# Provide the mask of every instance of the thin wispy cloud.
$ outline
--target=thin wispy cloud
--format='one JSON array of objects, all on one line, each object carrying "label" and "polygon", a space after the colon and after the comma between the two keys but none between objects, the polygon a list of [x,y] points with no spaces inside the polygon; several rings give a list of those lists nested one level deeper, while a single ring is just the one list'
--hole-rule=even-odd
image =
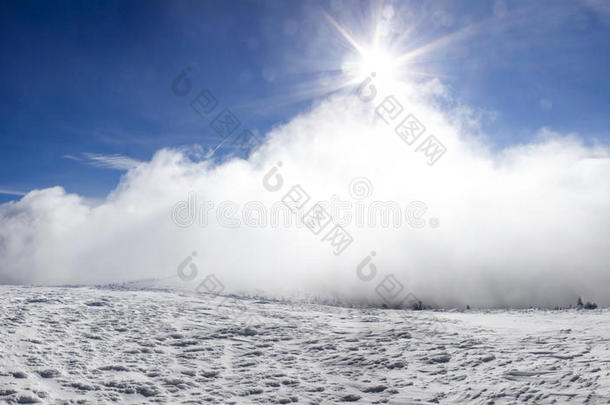
[{"label": "thin wispy cloud", "polygon": [[0,188],[0,194],[7,195],[21,196],[25,196],[27,193],[20,191],[13,190],[9,189]]},{"label": "thin wispy cloud", "polygon": [[125,171],[135,167],[143,162],[120,154],[114,154],[108,155],[92,153],[83,153],[81,157],[70,155],[61,156],[64,158],[77,161],[82,162],[94,167],[115,170]]}]

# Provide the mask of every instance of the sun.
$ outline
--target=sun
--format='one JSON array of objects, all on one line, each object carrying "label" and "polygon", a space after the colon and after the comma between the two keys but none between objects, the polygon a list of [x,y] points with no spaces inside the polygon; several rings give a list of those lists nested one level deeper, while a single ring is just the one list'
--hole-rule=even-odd
[{"label": "sun", "polygon": [[401,73],[400,59],[391,52],[387,43],[381,39],[380,35],[376,34],[370,39],[369,45],[359,41],[331,17],[327,16],[328,19],[341,35],[352,47],[355,52],[350,55],[342,64],[343,73],[349,78],[351,83],[355,83],[360,82],[367,77],[372,76],[376,77],[378,81],[387,84],[394,83],[400,79]]},{"label": "sun", "polygon": [[357,63],[356,76],[359,76],[355,79],[361,79],[374,73],[378,79],[387,82],[391,82],[397,79],[397,60],[391,53],[384,49],[379,47],[374,47],[361,50],[360,59]]},{"label": "sun", "polygon": [[361,83],[369,78],[375,78],[375,84],[378,86],[391,88],[396,86],[400,79],[403,72],[396,57],[386,49],[374,46],[369,48],[359,47],[357,55],[352,56],[343,63],[343,72],[351,85]]},{"label": "sun", "polygon": [[416,29],[418,25],[416,21],[408,26],[402,19],[393,20],[395,15],[393,6],[384,6],[381,0],[370,4],[377,4],[370,13],[370,22],[365,17],[361,20],[353,20],[349,17],[344,17],[348,24],[342,24],[327,13],[322,13],[332,29],[320,31],[329,38],[323,38],[329,44],[328,51],[323,53],[323,59],[308,61],[306,73],[312,73],[311,79],[294,87],[286,98],[290,102],[319,97],[334,93],[358,89],[366,82],[380,91],[410,91],[414,82],[426,77],[435,77],[432,69],[427,68],[425,57],[458,39],[460,32],[427,42],[417,37]]}]

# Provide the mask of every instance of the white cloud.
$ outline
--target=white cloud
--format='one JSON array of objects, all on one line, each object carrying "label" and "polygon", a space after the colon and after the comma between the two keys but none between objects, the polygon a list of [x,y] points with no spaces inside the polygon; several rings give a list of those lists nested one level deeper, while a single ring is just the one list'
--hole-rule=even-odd
[{"label": "white cloud", "polygon": [[[382,98],[369,105],[352,96],[334,97],[268,134],[266,143],[247,160],[230,159],[218,166],[209,161],[192,161],[181,151],[159,150],[151,160],[131,167],[115,190],[100,205],[91,203],[58,187],[30,192],[19,201],[0,205],[0,281],[51,283],[105,282],[174,275],[178,264],[195,250],[200,277],[214,272],[229,291],[260,291],[278,295],[299,292],[322,296],[342,297],[357,302],[376,299],[375,288],[383,276],[391,273],[422,300],[443,305],[562,305],[574,303],[578,295],[610,305],[607,292],[610,278],[607,232],[610,227],[610,155],[607,147],[586,147],[577,135],[563,136],[546,130],[532,143],[493,152],[481,139],[466,132],[473,124],[459,125],[453,113],[447,114],[426,103],[412,90],[400,95],[406,113],[414,114],[447,148],[447,153],[431,168],[416,144],[408,147],[372,110]],[[192,190],[202,199],[218,202],[229,199],[242,206],[248,201],[261,201],[267,208],[278,202],[294,183],[303,186],[313,201],[330,199],[334,194],[348,199],[350,179],[365,176],[374,185],[372,199],[405,203],[416,200],[427,203],[427,216],[440,218],[439,228],[362,229],[347,226],[355,241],[341,256],[332,255],[332,249],[306,228],[222,228],[212,216],[208,226],[177,227],[170,218],[170,210]],[[378,276],[368,283],[356,276],[356,266],[374,250]],[[279,172],[284,181],[281,191],[270,192],[261,185],[264,175],[281,160]]]}]

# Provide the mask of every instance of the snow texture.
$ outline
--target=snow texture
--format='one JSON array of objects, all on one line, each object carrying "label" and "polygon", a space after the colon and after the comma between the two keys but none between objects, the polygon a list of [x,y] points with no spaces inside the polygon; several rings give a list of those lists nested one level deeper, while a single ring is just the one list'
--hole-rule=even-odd
[{"label": "snow texture", "polygon": [[0,371],[0,403],[196,403],[237,404],[298,403],[309,404],[352,403],[375,404],[452,403],[498,404],[513,403],[610,403],[610,310],[443,312],[344,308],[321,305],[191,294],[168,290],[32,287],[1,286]]}]

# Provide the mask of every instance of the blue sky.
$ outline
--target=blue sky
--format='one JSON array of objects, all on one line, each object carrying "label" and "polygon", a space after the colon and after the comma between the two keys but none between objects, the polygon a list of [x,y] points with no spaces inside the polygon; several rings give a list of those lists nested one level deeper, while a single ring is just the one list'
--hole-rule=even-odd
[{"label": "blue sky", "polygon": [[[102,197],[114,188],[130,160],[148,160],[158,148],[200,145],[204,148],[215,147],[221,139],[209,126],[211,119],[203,119],[188,105],[199,90],[208,89],[217,99],[219,108],[229,108],[244,127],[261,134],[303,111],[325,94],[314,91],[317,83],[333,81],[350,48],[323,16],[329,15],[362,37],[372,3],[352,1],[310,2],[277,1],[141,2],[131,1],[45,2],[13,1],[0,4],[0,202],[21,198],[17,193],[61,184],[68,191],[91,197]],[[610,5],[600,0],[531,2],[530,1],[406,2],[394,3],[396,16],[410,33],[404,45],[408,51],[436,42],[437,46],[417,61],[417,70],[427,73],[421,79],[439,78],[450,90],[456,102],[487,111],[494,119],[485,120],[484,130],[497,147],[526,142],[543,126],[562,133],[578,132],[590,142],[610,142],[608,107],[610,103]],[[193,91],[182,98],[172,92],[172,81],[188,66]]]}]

